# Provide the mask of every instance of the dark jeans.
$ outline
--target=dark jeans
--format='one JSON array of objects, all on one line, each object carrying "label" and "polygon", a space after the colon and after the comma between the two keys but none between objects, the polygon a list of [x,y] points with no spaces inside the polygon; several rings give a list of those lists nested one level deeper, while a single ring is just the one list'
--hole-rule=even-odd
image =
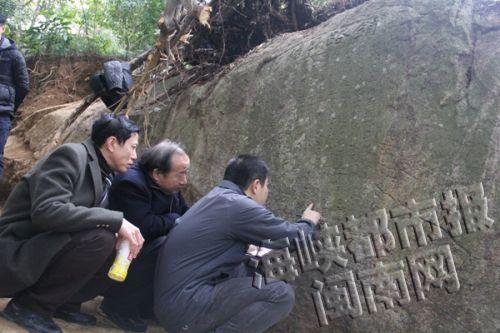
[{"label": "dark jeans", "polygon": [[137,315],[146,318],[151,318],[153,315],[153,294],[154,276],[158,254],[160,249],[165,241],[166,237],[162,236],[144,244],[138,257],[130,265],[126,279],[122,282],[113,282],[112,287],[108,289],[104,295],[103,306],[110,308],[116,312],[125,316],[132,316]]},{"label": "dark jeans", "polygon": [[[294,292],[293,287],[282,281],[276,281],[263,285],[260,290],[252,286],[253,277],[248,275],[240,265],[238,269],[238,276],[217,284],[213,287],[211,301],[202,312],[198,314],[194,320],[186,323],[180,322],[174,327],[164,327],[169,332],[250,332],[255,333],[264,331],[288,316],[294,306]],[[183,309],[179,309],[179,314],[183,313]]]},{"label": "dark jeans", "polygon": [[116,242],[114,233],[103,229],[95,229],[88,231],[79,232],[71,234],[72,239],[56,256],[35,285],[15,295],[12,301],[17,304],[44,316],[51,317],[55,310],[60,307],[78,311],[82,302],[89,300],[104,292],[110,285],[107,273],[114,258],[114,246]]},{"label": "dark jeans", "polygon": [[2,178],[3,174],[4,165],[3,158],[4,152],[4,148],[8,138],[11,126],[11,119],[9,115],[0,115],[0,179]]}]

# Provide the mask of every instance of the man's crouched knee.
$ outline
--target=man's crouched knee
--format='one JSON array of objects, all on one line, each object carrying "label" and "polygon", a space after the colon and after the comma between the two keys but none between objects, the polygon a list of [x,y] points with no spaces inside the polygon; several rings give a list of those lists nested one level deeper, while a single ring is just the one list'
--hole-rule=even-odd
[{"label": "man's crouched knee", "polygon": [[95,253],[98,257],[105,258],[109,257],[113,252],[115,247],[116,241],[116,237],[114,233],[108,230],[99,228],[97,229],[91,229],[93,230],[79,232],[72,234],[73,241],[75,241],[79,244],[78,246],[82,252],[88,252]]},{"label": "man's crouched knee", "polygon": [[271,289],[272,293],[272,302],[280,303],[288,305],[290,312],[293,307],[295,300],[295,293],[293,287],[287,283],[282,281],[278,281],[270,284]]}]

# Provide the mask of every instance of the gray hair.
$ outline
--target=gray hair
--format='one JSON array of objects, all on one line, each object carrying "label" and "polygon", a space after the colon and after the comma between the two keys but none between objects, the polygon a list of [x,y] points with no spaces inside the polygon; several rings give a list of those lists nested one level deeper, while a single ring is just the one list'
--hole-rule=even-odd
[{"label": "gray hair", "polygon": [[171,168],[171,158],[173,154],[185,155],[186,154],[179,144],[175,142],[168,140],[164,140],[148,149],[143,153],[140,159],[139,163],[143,170],[149,172],[158,169],[162,173],[168,173]]}]

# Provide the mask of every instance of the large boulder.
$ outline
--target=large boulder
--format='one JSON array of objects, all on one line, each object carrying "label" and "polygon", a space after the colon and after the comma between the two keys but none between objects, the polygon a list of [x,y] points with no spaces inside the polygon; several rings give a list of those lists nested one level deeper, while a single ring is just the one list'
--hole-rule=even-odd
[{"label": "large boulder", "polygon": [[[500,147],[500,2],[491,0],[372,0],[352,10],[347,11],[312,29],[280,36],[261,46],[211,82],[193,86],[153,108],[144,106],[138,114],[146,123],[150,142],[170,138],[183,142],[192,158],[192,196],[198,197],[217,184],[229,158],[238,153],[252,153],[262,156],[269,164],[271,193],[269,207],[276,213],[293,219],[310,201],[315,202],[329,224],[327,232],[335,237],[314,244],[324,255],[318,269],[302,272],[295,257],[299,276],[293,283],[297,286],[296,305],[291,315],[273,330],[283,332],[343,331],[362,332],[494,331],[500,329],[499,252],[500,190],[498,164]],[[161,95],[164,83],[160,81],[155,88],[156,95]]]}]

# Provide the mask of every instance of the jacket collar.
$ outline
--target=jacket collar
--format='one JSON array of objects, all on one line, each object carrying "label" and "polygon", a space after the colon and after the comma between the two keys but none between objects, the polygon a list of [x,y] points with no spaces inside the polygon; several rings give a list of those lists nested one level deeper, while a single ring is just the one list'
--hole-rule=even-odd
[{"label": "jacket collar", "polygon": [[101,173],[102,173],[104,177],[110,177],[112,178],[114,174],[113,172],[107,163],[106,159],[104,157],[98,147],[94,144],[94,150],[95,150],[99,165],[101,169]]},{"label": "jacket collar", "polygon": [[13,42],[8,38],[4,36],[2,36],[2,38],[0,40],[0,50],[5,50],[11,48],[12,45],[13,47]]},{"label": "jacket collar", "polygon": [[131,167],[142,173],[144,177],[146,185],[150,188],[159,189],[159,187],[158,187],[150,176],[149,174],[144,168],[138,161],[135,161],[133,166]]},{"label": "jacket collar", "polygon": [[165,195],[166,196],[176,196],[176,194],[181,192],[169,193],[165,192],[162,188],[158,186],[146,170],[137,162],[135,162],[135,167],[143,173],[146,183],[147,186],[152,189],[159,191]]},{"label": "jacket collar", "polygon": [[247,196],[246,195],[242,189],[236,184],[231,181],[227,180],[222,180],[218,185],[218,187],[225,188],[233,191],[239,194],[243,195]]},{"label": "jacket collar", "polygon": [[89,158],[88,162],[93,182],[94,186],[94,206],[98,205],[100,199],[102,194],[103,188],[101,173],[101,169],[99,165],[99,161],[95,149],[93,141],[89,138],[82,143],[88,152]]}]

